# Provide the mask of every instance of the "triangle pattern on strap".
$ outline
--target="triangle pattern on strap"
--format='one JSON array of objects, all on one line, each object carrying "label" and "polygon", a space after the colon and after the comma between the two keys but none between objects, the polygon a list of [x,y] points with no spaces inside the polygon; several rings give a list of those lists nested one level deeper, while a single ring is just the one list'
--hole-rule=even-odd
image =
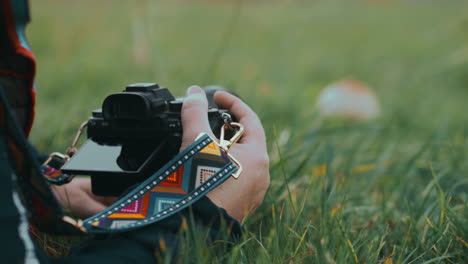
[{"label": "triangle pattern on strap", "polygon": [[207,135],[203,135],[194,143],[131,192],[102,212],[84,221],[85,228],[91,233],[107,233],[111,231],[125,231],[153,223],[172,215],[193,203],[223,182],[238,169],[229,158],[219,147],[216,142]]}]

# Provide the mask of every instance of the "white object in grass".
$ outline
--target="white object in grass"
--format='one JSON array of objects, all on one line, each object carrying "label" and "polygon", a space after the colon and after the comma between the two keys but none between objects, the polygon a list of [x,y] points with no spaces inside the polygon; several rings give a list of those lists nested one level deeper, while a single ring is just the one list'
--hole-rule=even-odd
[{"label": "white object in grass", "polygon": [[378,99],[375,93],[371,89],[361,82],[353,80],[346,80],[329,85],[323,89],[318,98],[317,105],[322,115],[326,117],[336,117],[361,120],[368,120],[376,117],[380,114],[380,109]]}]

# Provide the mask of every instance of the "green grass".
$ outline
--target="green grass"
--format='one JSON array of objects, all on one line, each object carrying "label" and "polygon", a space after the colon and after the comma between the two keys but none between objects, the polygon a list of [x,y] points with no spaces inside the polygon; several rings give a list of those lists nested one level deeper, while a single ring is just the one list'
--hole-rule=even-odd
[{"label": "green grass", "polygon": [[[189,85],[220,84],[239,93],[260,116],[267,134],[271,161],[271,186],[261,207],[244,224],[248,231],[242,242],[226,254],[197,246],[186,250],[194,255],[186,260],[203,263],[468,263],[468,116],[467,112],[468,88],[468,5],[465,1],[316,1],[278,1],[270,4],[255,1],[195,3],[184,1],[49,1],[31,2],[33,21],[29,28],[29,39],[38,60],[37,91],[37,116],[32,135],[33,142],[43,151],[65,150],[80,123],[88,117],[92,109],[98,108],[107,94],[122,90],[126,84],[137,82],[157,82],[171,88],[175,94],[182,95]],[[325,85],[344,78],[354,78],[365,82],[375,90],[381,101],[383,112],[379,119],[365,123],[320,119],[314,107],[316,96]],[[143,59],[135,60],[135,49],[143,53]]]}]

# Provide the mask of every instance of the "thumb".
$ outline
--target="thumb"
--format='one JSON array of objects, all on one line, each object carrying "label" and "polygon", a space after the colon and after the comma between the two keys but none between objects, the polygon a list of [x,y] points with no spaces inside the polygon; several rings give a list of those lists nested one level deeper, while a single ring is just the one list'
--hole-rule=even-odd
[{"label": "thumb", "polygon": [[187,96],[184,101],[182,108],[182,121],[183,133],[182,142],[180,150],[182,151],[191,144],[193,143],[197,136],[201,133],[206,133],[211,136],[214,137],[213,133],[212,133],[208,119],[208,102],[204,91],[198,86],[190,86],[187,92]]}]

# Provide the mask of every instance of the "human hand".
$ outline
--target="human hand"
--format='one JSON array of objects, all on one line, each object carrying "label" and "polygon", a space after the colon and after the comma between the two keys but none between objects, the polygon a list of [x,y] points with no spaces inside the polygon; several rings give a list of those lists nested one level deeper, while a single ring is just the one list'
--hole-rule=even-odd
[{"label": "human hand", "polygon": [[[213,203],[227,211],[229,215],[239,221],[243,220],[247,213],[252,212],[261,204],[270,182],[269,169],[269,160],[267,152],[266,141],[264,130],[259,119],[252,109],[238,98],[226,92],[219,91],[214,94],[214,100],[216,104],[232,113],[245,128],[245,133],[238,143],[232,145],[229,151],[242,165],[243,171],[238,180],[231,177],[218,187],[207,194]],[[210,127],[207,114],[208,108],[208,103],[204,92],[199,86],[193,86],[188,89],[187,97],[184,102],[182,109],[183,141],[182,139],[181,151],[193,143],[197,136],[203,132],[215,138]]]},{"label": "human hand", "polygon": [[70,183],[61,186],[51,185],[53,193],[59,202],[65,209],[69,210],[74,216],[82,218],[87,218],[100,212],[117,200],[117,197],[103,196],[97,196],[92,193],[91,188],[91,182],[90,178],[77,178],[79,177],[73,179]]}]

